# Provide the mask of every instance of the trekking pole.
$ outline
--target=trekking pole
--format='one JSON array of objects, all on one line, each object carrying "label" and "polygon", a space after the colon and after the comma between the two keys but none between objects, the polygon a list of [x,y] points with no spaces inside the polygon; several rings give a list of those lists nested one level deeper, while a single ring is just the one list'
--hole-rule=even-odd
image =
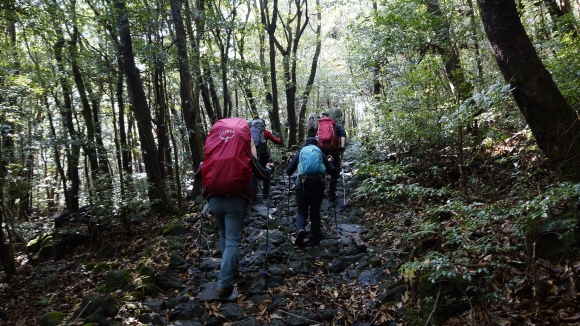
[{"label": "trekking pole", "polygon": [[202,227],[204,218],[206,215],[209,208],[209,202],[208,202],[204,205],[202,201],[201,208],[201,216],[199,221],[198,234],[198,259],[197,274],[199,281],[199,287],[201,288],[202,281],[201,274],[201,269],[202,241]]},{"label": "trekking pole", "polygon": [[287,211],[287,217],[289,217],[290,207],[290,202],[291,180],[291,176],[289,175],[287,175],[288,179],[288,187],[287,200],[288,204]]},{"label": "trekking pole", "polygon": [[343,206],[347,206],[346,199],[346,194],[345,179],[344,170],[342,167],[344,165],[343,161],[342,152],[340,156],[341,159],[341,171],[343,183]]},{"label": "trekking pole", "polygon": [[[268,196],[267,213],[267,220],[266,227],[267,225],[266,240],[266,244],[265,265],[264,274],[267,275],[268,275],[268,259],[269,239],[269,221],[270,217],[269,213],[270,207],[270,199]],[[268,195],[270,195],[269,190],[268,191]]]},{"label": "trekking pole", "polygon": [[333,202],[333,211],[335,223],[335,228],[339,229],[338,228],[337,225],[336,210],[336,202],[337,201]]},{"label": "trekking pole", "polygon": [[[266,235],[265,258],[265,265],[263,273],[266,277],[268,274],[268,259],[269,239],[269,223],[270,215],[269,213],[271,201],[270,203],[270,187],[268,187],[268,192],[267,213],[267,217],[266,228],[267,226]],[[269,182],[269,181],[273,174],[273,170],[270,174],[270,176],[267,181]]]}]

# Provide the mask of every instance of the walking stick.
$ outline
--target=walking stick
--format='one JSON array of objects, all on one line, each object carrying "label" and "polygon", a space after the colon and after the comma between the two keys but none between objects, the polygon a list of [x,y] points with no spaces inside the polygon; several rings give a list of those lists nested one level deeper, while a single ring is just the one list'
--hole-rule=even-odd
[{"label": "walking stick", "polygon": [[333,202],[333,211],[335,223],[335,227],[336,229],[338,228],[337,225],[336,210],[336,202],[337,201]]},{"label": "walking stick", "polygon": [[[263,273],[266,277],[268,274],[268,259],[269,239],[269,223],[270,215],[269,213],[271,201],[270,203],[270,187],[268,187],[268,192],[267,213],[267,220],[266,225],[267,229],[266,236],[265,257],[265,267]],[[269,182],[273,174],[273,170],[272,169],[269,177],[267,181]]]},{"label": "walking stick", "polygon": [[289,200],[290,202],[291,180],[291,176],[289,175],[287,175],[288,180],[287,195],[287,217],[289,217],[289,213],[290,211],[289,209],[290,205]]},{"label": "walking stick", "polygon": [[202,201],[201,208],[201,215],[199,223],[198,234],[198,261],[197,274],[198,276],[200,289],[202,284],[201,275],[201,265],[202,245],[202,240],[201,242],[202,234],[202,227],[204,218],[207,214],[207,212],[209,209],[209,202],[208,202],[204,205]]},{"label": "walking stick", "polygon": [[341,171],[343,183],[343,207],[345,207],[347,206],[346,199],[346,193],[345,180],[344,169],[342,168],[343,164],[343,161],[342,152],[340,156],[341,160]]}]

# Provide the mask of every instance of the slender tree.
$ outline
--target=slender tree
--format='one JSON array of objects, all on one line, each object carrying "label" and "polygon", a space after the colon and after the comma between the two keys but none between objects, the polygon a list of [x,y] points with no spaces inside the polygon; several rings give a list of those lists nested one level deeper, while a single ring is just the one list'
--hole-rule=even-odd
[{"label": "slender tree", "polygon": [[[79,207],[79,193],[80,185],[79,168],[78,170],[80,155],[80,141],[73,122],[73,109],[71,95],[71,89],[68,81],[66,77],[68,73],[65,68],[63,53],[65,42],[64,36],[61,27],[55,24],[55,29],[57,37],[54,47],[55,59],[57,63],[58,74],[62,93],[63,103],[56,97],[55,101],[59,106],[63,122],[69,135],[69,145],[66,150],[67,170],[67,179],[70,183],[70,187],[68,187],[68,191],[65,195],[67,208],[72,212],[76,212]],[[63,180],[63,183],[67,181]]]},{"label": "slender tree", "polygon": [[138,68],[135,61],[133,50],[132,39],[128,17],[129,13],[123,0],[115,0],[115,8],[117,9],[119,34],[119,51],[123,58],[123,68],[126,75],[131,93],[133,109],[138,126],[140,143],[147,179],[150,184],[148,188],[148,193],[153,213],[162,216],[173,211],[168,201],[161,172],[161,168],[153,135],[151,125],[152,118],[146,95]]},{"label": "slender tree", "polygon": [[[267,33],[269,42],[269,63],[271,92],[270,94],[266,93],[266,97],[271,96],[271,107],[269,110],[271,124],[274,131],[281,132],[281,129],[279,113],[278,90],[277,82],[276,61],[275,33],[279,11],[278,10],[278,0],[272,0],[272,12],[270,15],[270,10],[268,6],[268,2],[264,0],[260,0],[260,13],[261,21]],[[266,82],[265,85],[269,85]]]},{"label": "slender tree", "polygon": [[[203,159],[203,149],[202,145],[203,139],[201,131],[198,124],[200,112],[197,99],[194,99],[194,80],[191,75],[191,69],[189,64],[189,60],[186,37],[186,33],[181,12],[183,6],[181,0],[171,0],[172,15],[176,33],[176,43],[178,50],[179,61],[178,59],[180,82],[180,90],[181,104],[188,135],[191,153],[192,153],[193,166],[196,168]],[[199,187],[196,191],[202,190]]]},{"label": "slender tree", "polygon": [[79,64],[78,42],[79,34],[78,28],[76,24],[72,27],[73,31],[70,35],[69,47],[70,63],[75,83],[81,100],[82,114],[84,121],[85,130],[86,134],[82,142],[83,151],[84,151],[89,160],[92,180],[99,179],[100,171],[97,152],[95,144],[95,129],[92,110],[86,90],[85,83]]},{"label": "slender tree", "polygon": [[289,12],[285,21],[282,22],[285,39],[285,46],[280,42],[277,37],[272,38],[275,44],[282,56],[283,64],[283,71],[285,86],[288,126],[289,130],[288,139],[288,145],[291,146],[297,144],[296,92],[297,94],[297,55],[299,43],[304,32],[309,23],[308,4],[307,0],[293,0],[296,12],[292,13],[292,6],[289,7]]},{"label": "slender tree", "polygon": [[7,135],[2,131],[2,140],[0,143],[0,212],[0,262],[9,278],[16,273],[16,265],[13,253],[12,247],[8,241],[3,229],[6,211],[5,207],[4,188],[4,180],[5,162],[2,156],[2,150],[3,146],[7,140]]},{"label": "slender tree", "polygon": [[306,128],[306,114],[307,106],[309,102],[309,98],[313,87],[317,69],[322,46],[321,29],[322,20],[322,16],[320,8],[320,1],[318,0],[316,1],[317,9],[317,25],[315,33],[316,43],[315,50],[310,69],[310,73],[303,93],[300,98],[300,107],[298,123],[298,141],[302,142],[304,139]]}]

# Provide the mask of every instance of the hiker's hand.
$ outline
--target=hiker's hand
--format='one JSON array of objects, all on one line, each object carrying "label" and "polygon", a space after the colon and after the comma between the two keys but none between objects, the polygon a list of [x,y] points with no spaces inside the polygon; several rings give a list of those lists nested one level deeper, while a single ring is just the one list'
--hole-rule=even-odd
[{"label": "hiker's hand", "polygon": [[288,159],[288,162],[290,162],[294,159],[294,155],[290,155]]},{"label": "hiker's hand", "polygon": [[327,158],[329,162],[333,162],[333,157],[330,155],[328,155]]},{"label": "hiker's hand", "polygon": [[345,147],[339,147],[338,150],[338,152],[342,154],[345,150]]},{"label": "hiker's hand", "polygon": [[269,170],[274,170],[275,166],[273,163],[267,163],[266,168],[271,169]]}]

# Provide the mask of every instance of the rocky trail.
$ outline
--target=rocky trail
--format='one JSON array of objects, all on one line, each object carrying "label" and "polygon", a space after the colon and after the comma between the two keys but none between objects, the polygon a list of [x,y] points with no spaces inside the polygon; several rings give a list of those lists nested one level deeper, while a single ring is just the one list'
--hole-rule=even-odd
[{"label": "rocky trail", "polygon": [[299,249],[294,245],[296,204],[293,190],[289,190],[289,178],[278,174],[271,182],[270,201],[252,206],[244,222],[244,237],[240,251],[240,264],[234,295],[226,300],[216,297],[215,286],[221,261],[219,249],[217,226],[210,215],[201,213],[201,207],[192,207],[189,212],[170,223],[152,227],[148,237],[129,239],[124,248],[117,248],[106,242],[96,254],[84,255],[84,263],[59,258],[50,264],[39,264],[37,269],[22,274],[20,284],[38,283],[32,290],[3,288],[0,293],[3,299],[10,298],[0,313],[0,319],[10,324],[59,325],[54,323],[55,318],[65,324],[82,325],[93,323],[97,325],[295,325],[393,325],[402,318],[401,299],[407,288],[396,275],[400,260],[385,250],[374,229],[364,225],[364,209],[348,206],[357,182],[350,176],[350,163],[346,161],[344,179],[339,179],[337,191],[338,200],[334,203],[324,199],[321,211],[323,240],[318,248]]},{"label": "rocky trail", "polygon": [[[334,203],[324,199],[321,211],[324,239],[319,248],[308,248],[301,250],[294,246],[296,205],[293,192],[288,190],[289,179],[285,176],[278,176],[272,181],[270,201],[252,206],[244,225],[244,238],[240,251],[240,263],[236,289],[229,299],[221,299],[214,294],[220,263],[217,241],[217,227],[211,224],[211,216],[203,216],[205,223],[199,223],[193,218],[184,221],[203,227],[195,244],[200,254],[184,258],[188,252],[172,252],[168,267],[158,280],[168,298],[125,303],[118,316],[125,320],[132,318],[151,325],[215,325],[227,323],[238,325],[282,325],[345,324],[366,325],[395,324],[389,314],[395,313],[381,303],[398,300],[405,291],[389,273],[387,266],[394,266],[395,262],[384,261],[381,251],[366,246],[369,235],[366,227],[360,223],[361,210],[347,206],[354,182],[346,170],[344,181],[340,180],[337,191],[339,198]],[[183,283],[178,275],[184,271],[190,277]],[[135,316],[138,310],[142,316]]]}]

